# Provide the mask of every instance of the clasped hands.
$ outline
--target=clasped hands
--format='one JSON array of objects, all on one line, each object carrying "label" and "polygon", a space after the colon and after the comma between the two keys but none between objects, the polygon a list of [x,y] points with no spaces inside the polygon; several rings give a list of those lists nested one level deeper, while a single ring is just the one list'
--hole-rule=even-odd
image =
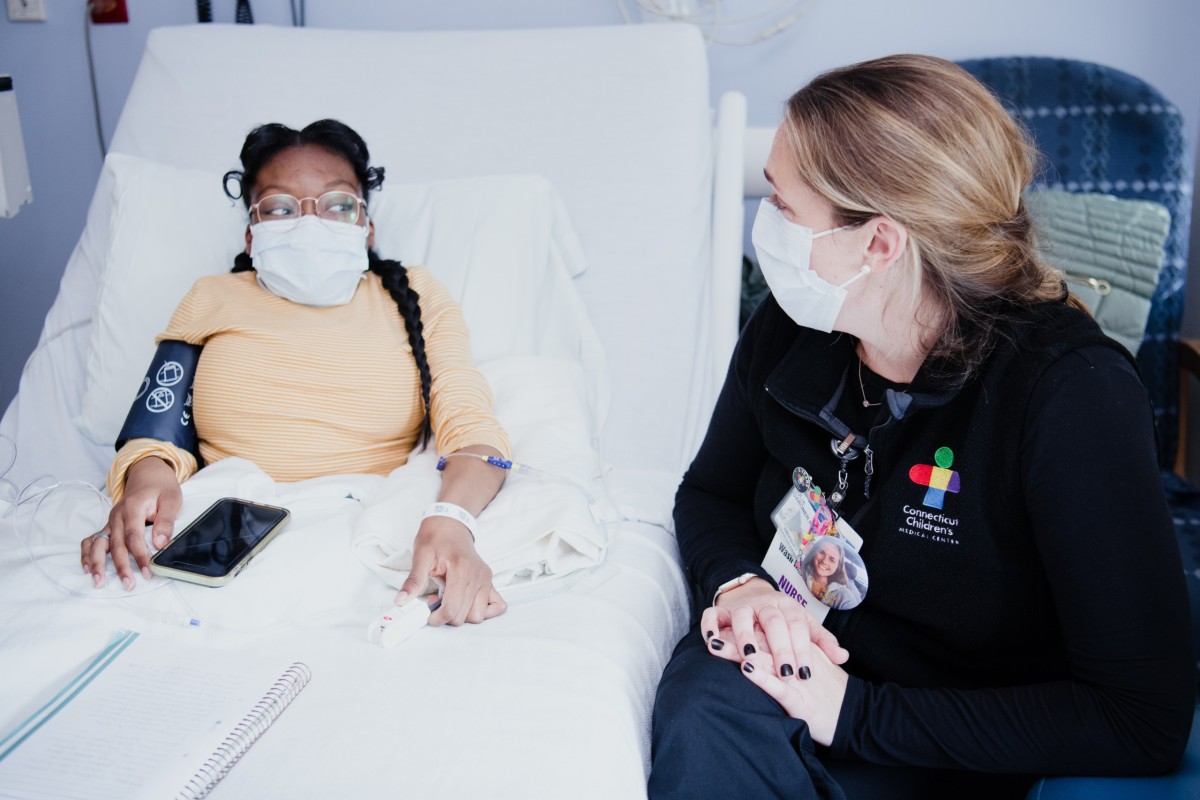
[{"label": "clasped hands", "polygon": [[701,617],[701,631],[711,654],[740,664],[743,675],[777,701],[790,717],[806,720],[813,741],[828,746],[832,741],[848,681],[848,675],[839,665],[847,661],[849,654],[830,633],[795,600],[786,596],[762,578],[754,578],[744,584],[721,593],[713,606],[706,609]]}]

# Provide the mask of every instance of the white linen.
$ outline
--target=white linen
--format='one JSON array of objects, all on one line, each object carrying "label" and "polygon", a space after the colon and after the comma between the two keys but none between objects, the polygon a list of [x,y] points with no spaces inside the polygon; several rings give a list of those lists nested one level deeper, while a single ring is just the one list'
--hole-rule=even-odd
[{"label": "white linen", "polygon": [[[649,715],[657,679],[688,621],[688,596],[669,522],[673,489],[706,420],[720,359],[700,343],[710,341],[711,126],[704,45],[696,31],[683,26],[446,33],[375,32],[208,25],[154,31],[110,151],[215,176],[231,168],[248,128],[273,119],[300,126],[322,117],[339,117],[365,135],[376,163],[389,168],[380,208],[400,183],[440,183],[484,175],[542,175],[561,197],[588,265],[583,275],[568,268],[570,245],[561,241],[556,278],[575,286],[581,302],[549,311],[593,324],[613,377],[611,409],[603,430],[601,479],[591,481],[609,524],[602,563],[541,584],[485,625],[423,630],[392,651],[367,643],[365,626],[390,604],[394,589],[362,565],[350,544],[373,498],[386,503],[388,479],[380,476],[328,476],[296,486],[275,486],[246,471],[237,485],[191,481],[188,514],[198,513],[204,491],[270,495],[294,509],[293,523],[230,586],[214,589],[156,579],[128,594],[115,583],[94,591],[78,566],[79,539],[99,526],[107,510],[97,493],[71,485],[46,498],[34,526],[25,525],[36,501],[0,519],[0,730],[9,728],[47,699],[122,627],[198,641],[216,649],[277,651],[309,661],[314,682],[216,789],[231,797],[435,796],[626,798],[643,796],[649,761]],[[0,432],[16,440],[20,455],[9,477],[22,487],[41,473],[99,484],[112,457],[111,448],[91,441],[71,422],[81,413],[105,258],[112,249],[113,174],[102,172],[84,232]],[[351,83],[326,70],[263,92],[246,92],[246,75],[315,52],[355,53],[365,65]],[[567,346],[546,331],[559,324],[510,316],[472,332],[476,348],[508,333],[556,358],[587,362],[586,335]],[[431,212],[405,234],[455,239],[484,271],[465,284],[464,305],[486,302],[514,276],[486,271],[488,252],[472,250],[473,232],[445,226],[449,217]],[[602,413],[604,394],[587,391]],[[559,404],[542,404],[548,422]]]},{"label": "white linen", "polygon": [[[494,572],[493,582],[503,595],[528,590],[549,580],[600,564],[607,546],[606,506],[602,485],[595,480],[601,468],[587,416],[586,387],[583,372],[573,361],[528,357],[503,359],[479,365],[496,397],[495,411],[511,440],[513,460],[537,471],[510,475],[500,493],[477,518],[479,528],[475,547]],[[399,588],[412,566],[412,544],[423,512],[436,498],[440,483],[435,452],[415,454],[364,501],[366,510],[356,520],[350,544],[357,558],[389,584]]]},{"label": "white linen", "polygon": [[[366,625],[388,606],[394,590],[371,577],[349,554],[347,528],[337,513],[307,520],[303,513],[236,580],[219,590],[156,579],[160,589],[126,598],[123,592],[91,593],[77,563],[78,541],[60,542],[54,551],[40,550],[40,564],[61,563],[81,596],[68,595],[45,578],[21,548],[0,549],[0,608],[5,620],[0,650],[5,679],[0,685],[0,730],[7,731],[48,699],[103,648],[113,631],[133,629],[231,651],[267,651],[308,662],[315,677],[299,698],[224,780],[213,797],[390,797],[395,795],[506,798],[635,798],[644,796],[649,711],[660,671],[688,617],[672,537],[660,528],[627,522],[616,528],[606,564],[543,598],[514,602],[506,614],[483,625],[422,630],[391,651],[365,641]],[[13,543],[12,520],[0,522],[0,540]],[[357,504],[347,499],[341,513],[350,514]]]}]

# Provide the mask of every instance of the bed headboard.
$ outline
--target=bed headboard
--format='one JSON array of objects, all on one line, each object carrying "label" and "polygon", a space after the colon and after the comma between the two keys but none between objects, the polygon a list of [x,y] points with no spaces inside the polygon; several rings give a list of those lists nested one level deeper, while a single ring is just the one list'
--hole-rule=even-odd
[{"label": "bed headboard", "polygon": [[[605,459],[617,465],[677,469],[687,461],[706,422],[719,375],[736,330],[722,330],[714,347],[711,289],[714,140],[704,44],[696,31],[684,25],[432,33],[348,31],[228,25],[200,25],[153,30],[110,149],[176,165],[220,172],[237,166],[236,155],[251,126],[277,120],[297,127],[322,117],[339,118],[357,129],[370,145],[374,163],[387,167],[389,184],[492,174],[538,173],[549,179],[563,199],[587,257],[588,269],[576,282],[607,355],[614,393],[603,438]],[[737,261],[730,261],[733,296],[722,298],[722,309],[736,308]],[[740,188],[737,184],[736,216],[740,227]],[[295,80],[275,79],[280,67]]]}]

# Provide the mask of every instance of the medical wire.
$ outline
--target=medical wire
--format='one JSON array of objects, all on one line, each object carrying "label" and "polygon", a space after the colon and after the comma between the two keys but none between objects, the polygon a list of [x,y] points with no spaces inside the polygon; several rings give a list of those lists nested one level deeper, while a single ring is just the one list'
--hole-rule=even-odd
[{"label": "medical wire", "polygon": [[[96,487],[83,481],[72,480],[59,482],[38,488],[38,484],[46,480],[53,480],[53,475],[43,474],[30,481],[17,493],[15,502],[4,514],[14,514],[19,507],[36,501],[28,523],[27,535],[22,535],[20,523],[14,516],[13,527],[19,542],[23,545],[30,562],[46,580],[66,595],[77,599],[114,601],[135,615],[150,622],[167,623],[189,628],[199,628],[243,635],[258,635],[285,629],[293,625],[306,625],[317,619],[334,614],[366,615],[377,610],[375,605],[341,606],[306,615],[257,626],[247,627],[230,626],[203,619],[185,598],[178,582],[163,578],[156,584],[143,584],[143,589],[134,595],[102,595],[92,591],[79,591],[66,585],[47,570],[33,550],[33,533],[43,502],[54,493],[66,489],[82,489],[94,494],[107,508],[111,508],[111,503],[106,495]],[[177,615],[165,610],[140,608],[132,604],[129,600],[158,591],[168,587],[182,611]],[[0,481],[15,487],[15,483],[4,478],[11,465],[0,473]]]},{"label": "medical wire", "polygon": [[[598,525],[604,525],[596,500],[590,492],[576,481],[566,476],[548,472],[514,460],[480,454],[459,452],[445,455],[440,457],[436,468],[440,471],[444,469],[446,459],[454,457],[465,457],[480,460],[493,466],[516,474],[525,475],[539,479],[545,482],[553,482],[565,484],[573,488],[584,496],[593,519]],[[607,530],[603,535],[607,546]]]},{"label": "medical wire", "polygon": [[[760,11],[736,17],[722,17],[724,0],[710,0],[698,3],[693,10],[671,10],[671,3],[664,0],[634,0],[635,4],[645,12],[668,20],[693,24],[702,29],[706,44],[718,44],[732,46],[747,46],[773,38],[796,23],[808,11],[799,0],[780,0]],[[777,20],[750,37],[738,39],[725,38],[717,34],[719,30],[759,21],[794,8],[798,10],[787,16]],[[617,0],[617,5],[625,24],[632,24],[633,20],[623,0]]]},{"label": "medical wire", "polygon": [[[127,598],[100,595],[93,591],[87,592],[79,591],[70,587],[54,576],[43,566],[42,561],[33,551],[33,532],[44,502],[56,492],[67,489],[78,489],[87,491],[99,499],[104,507],[111,508],[111,503],[105,494],[96,487],[83,481],[71,480],[53,483],[48,486],[37,488],[38,483],[46,479],[53,480],[53,476],[45,474],[31,480],[17,495],[16,500],[7,512],[13,516],[13,530],[18,540],[24,547],[30,561],[40,574],[58,589],[69,596],[90,600],[123,600]],[[29,503],[34,503],[33,510],[29,518],[27,531],[22,535],[21,525],[16,513],[19,508]],[[155,586],[149,586],[137,594],[140,596],[161,589],[166,583]]]},{"label": "medical wire", "polygon": [[600,534],[605,558],[592,566],[561,577],[535,581],[528,585],[530,589],[538,583],[546,584],[548,591],[525,595],[525,587],[520,588],[521,598],[508,601],[509,607],[547,598],[567,590],[601,572],[606,567],[608,549],[611,542],[610,521],[605,519],[595,498],[581,483],[567,476],[540,469],[514,459],[505,459],[482,454],[457,452],[439,457],[436,468],[440,471],[444,468],[447,459],[457,457],[475,459],[517,475],[523,475],[546,482],[559,483],[571,487],[585,498],[592,521]]},{"label": "medical wire", "polygon": [[96,79],[96,75],[91,38],[91,15],[93,4],[90,0],[84,4],[84,12],[85,16],[84,23],[85,45],[92,98],[96,132],[102,158],[107,157],[107,146],[104,138]]},{"label": "medical wire", "polygon": [[[114,600],[135,615],[152,622],[164,622],[190,628],[199,628],[243,635],[257,635],[281,630],[294,625],[306,625],[331,615],[376,612],[379,606],[356,605],[336,607],[278,622],[244,628],[204,620],[186,599],[178,582],[164,579],[157,585],[150,585],[134,596],[140,597],[168,586],[183,612],[177,615],[165,611],[138,608],[129,602],[130,596],[104,596],[91,591],[79,591],[66,585],[47,570],[33,550],[33,532],[44,502],[55,492],[74,489],[86,491],[98,498],[104,508],[111,509],[112,505],[106,494],[94,485],[78,480],[55,482],[54,476],[48,473],[38,475],[21,487],[6,477],[17,459],[17,445],[11,438],[0,433],[0,442],[9,442],[11,454],[7,464],[0,463],[0,485],[10,487],[13,498],[9,507],[0,512],[0,516],[11,516],[15,535],[24,548],[29,561],[47,581],[68,596],[86,600]],[[472,453],[455,453],[440,457],[437,468],[441,471],[448,457],[465,457],[476,458],[499,468],[546,482],[560,483],[571,487],[585,498],[593,522],[601,535],[603,549],[606,554],[610,541],[610,521],[605,519],[594,496],[577,481],[521,462]],[[568,590],[602,572],[607,562],[603,560],[591,567],[575,571],[569,575],[532,582],[517,589],[521,597],[507,601],[510,607],[541,600]],[[30,503],[34,503],[27,530],[23,536],[17,510]],[[531,591],[538,583],[545,584],[545,591]],[[49,486],[38,485],[49,480]]]}]

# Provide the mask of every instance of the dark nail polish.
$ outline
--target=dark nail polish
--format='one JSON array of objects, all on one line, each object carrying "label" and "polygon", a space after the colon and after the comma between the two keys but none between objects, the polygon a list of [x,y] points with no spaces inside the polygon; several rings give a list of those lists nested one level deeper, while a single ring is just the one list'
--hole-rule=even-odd
[{"label": "dark nail polish", "polygon": [[723,649],[725,643],[722,640],[713,638],[710,642],[710,645],[713,650],[719,650]]},{"label": "dark nail polish", "polygon": [[780,669],[780,673],[782,677],[788,677],[792,676],[794,672],[793,667],[789,664],[783,664]]},{"label": "dark nail polish", "polygon": [[753,644],[748,643],[744,646],[743,651],[745,656],[750,656],[756,653],[756,649]]},{"label": "dark nail polish", "polygon": [[802,666],[799,670],[799,675],[800,679],[805,680],[809,679],[811,676],[811,672],[810,668],[806,666]]},{"label": "dark nail polish", "polygon": [[745,662],[742,667],[743,671],[747,673],[750,673],[754,671],[754,665],[749,662]]},{"label": "dark nail polish", "polygon": [[714,637],[715,633],[714,631],[710,630],[706,632],[705,636],[706,640],[710,640]]}]

